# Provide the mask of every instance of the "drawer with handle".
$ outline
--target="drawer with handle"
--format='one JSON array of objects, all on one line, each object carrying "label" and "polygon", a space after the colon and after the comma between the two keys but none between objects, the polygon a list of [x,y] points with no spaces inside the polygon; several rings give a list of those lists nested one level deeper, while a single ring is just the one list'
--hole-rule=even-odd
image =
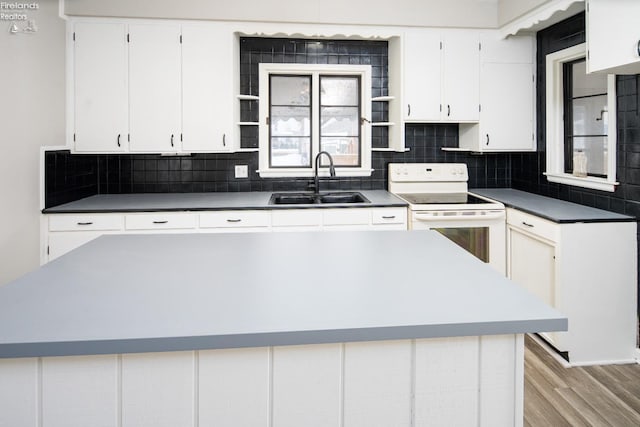
[{"label": "drawer with handle", "polygon": [[160,229],[164,230],[173,229],[193,229],[198,227],[198,216],[194,213],[146,213],[144,214],[130,214],[125,216],[125,228],[128,230],[149,230]]},{"label": "drawer with handle", "polygon": [[383,208],[379,209],[373,209],[371,213],[372,217],[372,224],[376,225],[381,224],[402,224],[406,223],[407,219],[407,213],[406,208]]},{"label": "drawer with handle", "polygon": [[512,228],[516,228],[526,232],[546,239],[554,242],[558,241],[560,229],[558,224],[535,215],[529,214],[513,208],[507,208],[507,225]]},{"label": "drawer with handle", "polygon": [[271,216],[269,211],[263,210],[240,210],[236,211],[224,211],[200,213],[200,228],[237,228],[260,227],[269,227],[271,222]]},{"label": "drawer with handle", "polygon": [[104,231],[121,230],[123,227],[123,215],[119,214],[56,214],[52,215],[48,215],[49,231],[94,231],[99,230]]}]

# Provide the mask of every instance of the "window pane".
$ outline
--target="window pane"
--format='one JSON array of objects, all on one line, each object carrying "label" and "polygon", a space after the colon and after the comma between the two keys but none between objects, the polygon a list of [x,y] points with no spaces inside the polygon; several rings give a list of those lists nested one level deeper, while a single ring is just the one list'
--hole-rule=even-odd
[{"label": "window pane", "polygon": [[[359,137],[322,137],[320,143],[320,149],[330,153],[336,166],[359,166],[360,162],[359,152],[360,154]],[[322,164],[326,165],[328,164],[323,155]]]},{"label": "window pane", "polygon": [[306,167],[310,165],[310,158],[309,154],[311,142],[309,137],[275,137],[271,139],[271,167]]},{"label": "window pane", "polygon": [[607,175],[608,154],[607,149],[607,141],[606,137],[573,137],[573,149],[574,157],[581,150],[586,156],[586,169],[588,175]]},{"label": "window pane", "polygon": [[359,107],[321,107],[321,136],[359,136]]},{"label": "window pane", "polygon": [[329,105],[340,106],[344,105],[351,106],[355,106],[359,105],[359,77],[344,77],[322,76],[320,81],[321,91],[320,100],[322,105]]},{"label": "window pane", "polygon": [[586,74],[586,61],[582,60],[582,61],[573,63],[573,98],[598,94],[607,94],[607,74]]},{"label": "window pane", "polygon": [[271,125],[271,137],[288,136],[310,136],[310,107],[271,107],[271,117],[270,121]]},{"label": "window pane", "polygon": [[601,95],[592,97],[573,99],[573,135],[607,135],[607,124],[608,120],[607,103],[607,95]]},{"label": "window pane", "polygon": [[311,80],[310,76],[274,76],[272,75],[270,79],[270,91],[271,105],[310,105],[310,92]]}]

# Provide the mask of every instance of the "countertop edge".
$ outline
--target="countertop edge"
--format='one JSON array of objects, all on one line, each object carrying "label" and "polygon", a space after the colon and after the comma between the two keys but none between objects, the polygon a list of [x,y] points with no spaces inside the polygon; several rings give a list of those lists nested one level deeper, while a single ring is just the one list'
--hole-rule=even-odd
[{"label": "countertop edge", "polygon": [[422,339],[465,336],[476,336],[541,332],[566,331],[568,327],[568,318],[541,319],[428,325],[416,325],[388,327],[340,329],[336,330],[271,332],[238,335],[140,338],[109,340],[25,343],[0,344],[0,358],[47,357],[134,353],[184,351],[298,345],[413,339]]}]

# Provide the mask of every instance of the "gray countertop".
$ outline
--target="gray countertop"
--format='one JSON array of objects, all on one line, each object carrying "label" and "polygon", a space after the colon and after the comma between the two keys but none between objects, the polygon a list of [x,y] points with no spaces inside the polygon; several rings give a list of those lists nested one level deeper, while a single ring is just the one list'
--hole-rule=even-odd
[{"label": "gray countertop", "polygon": [[518,190],[505,188],[499,189],[471,189],[470,192],[493,199],[502,203],[506,206],[515,208],[544,218],[557,223],[592,222],[602,222],[635,221],[635,217],[616,213],[539,195]]},{"label": "gray countertop", "polygon": [[114,212],[164,211],[254,209],[326,208],[345,207],[378,207],[407,206],[407,203],[384,190],[356,190],[369,199],[370,203],[347,204],[305,205],[270,205],[269,200],[273,192],[230,192],[208,193],[150,193],[128,194],[113,194],[97,195],[43,210],[43,213],[91,213]]},{"label": "gray countertop", "polygon": [[345,231],[317,233],[149,234],[103,236],[0,288],[0,357],[20,357],[183,350],[297,344],[520,333],[566,330],[568,319],[434,231]]}]

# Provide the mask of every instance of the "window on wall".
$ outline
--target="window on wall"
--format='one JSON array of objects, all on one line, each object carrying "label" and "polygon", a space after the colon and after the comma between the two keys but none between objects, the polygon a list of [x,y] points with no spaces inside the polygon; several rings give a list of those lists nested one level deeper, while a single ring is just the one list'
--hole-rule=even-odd
[{"label": "window on wall", "polygon": [[[266,64],[260,64],[260,129],[259,133],[260,173],[262,177],[313,176],[314,158],[322,151],[330,154],[339,176],[367,176],[371,174],[370,101],[371,76],[370,66],[289,64]],[[326,156],[321,156],[321,166],[327,166],[329,162]]]},{"label": "window on wall", "polygon": [[616,180],[615,76],[602,74],[586,74],[585,45],[582,44],[548,55],[546,62],[546,76],[547,167],[546,176],[549,181],[607,191],[615,191]]}]

